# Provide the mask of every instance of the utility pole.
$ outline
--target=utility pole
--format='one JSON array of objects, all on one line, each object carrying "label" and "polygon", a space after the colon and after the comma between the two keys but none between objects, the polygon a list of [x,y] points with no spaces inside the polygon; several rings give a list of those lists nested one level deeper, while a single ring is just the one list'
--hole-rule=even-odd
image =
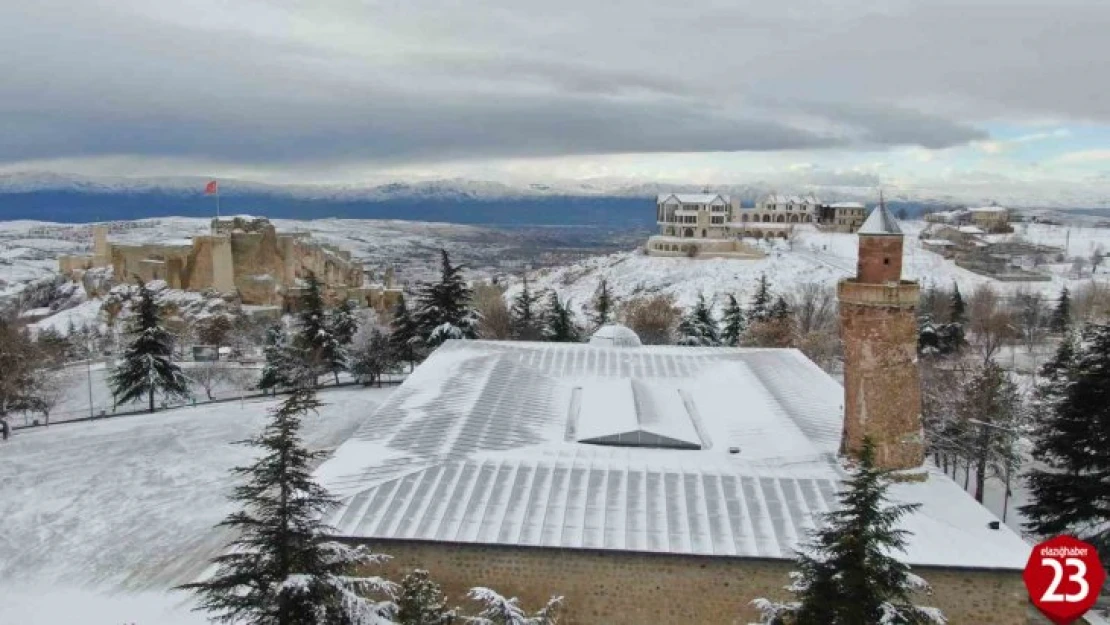
[{"label": "utility pole", "polygon": [[87,359],[86,357],[89,406],[90,418],[94,417],[94,407],[92,385],[91,363],[93,354],[94,342],[91,338],[87,338]]}]

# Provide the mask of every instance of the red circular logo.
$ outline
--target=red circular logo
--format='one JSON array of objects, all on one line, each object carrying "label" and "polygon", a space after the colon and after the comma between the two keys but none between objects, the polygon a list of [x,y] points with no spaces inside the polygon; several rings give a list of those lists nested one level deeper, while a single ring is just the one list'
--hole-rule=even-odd
[{"label": "red circular logo", "polygon": [[1073,537],[1064,535],[1055,537],[1039,544],[1034,547],[1023,573],[1023,578],[1033,604],[1047,617],[1057,625],[1066,625],[1074,622],[1090,610],[1096,601],[1106,577],[1094,546]]}]

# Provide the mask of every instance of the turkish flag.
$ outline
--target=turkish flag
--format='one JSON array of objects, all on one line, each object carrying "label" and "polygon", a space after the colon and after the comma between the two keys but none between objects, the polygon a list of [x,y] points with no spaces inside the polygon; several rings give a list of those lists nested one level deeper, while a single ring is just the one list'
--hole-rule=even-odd
[{"label": "turkish flag", "polygon": [[217,181],[213,180],[213,181],[208,182],[205,188],[205,194],[218,194],[218,185]]}]

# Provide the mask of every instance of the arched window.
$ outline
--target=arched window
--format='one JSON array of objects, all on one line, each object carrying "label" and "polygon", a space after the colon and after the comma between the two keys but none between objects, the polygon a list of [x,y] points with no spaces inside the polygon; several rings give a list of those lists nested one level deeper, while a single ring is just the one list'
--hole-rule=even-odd
[{"label": "arched window", "polygon": [[771,217],[772,216],[764,214],[766,215],[763,215],[763,222],[767,223],[771,222]]},{"label": "arched window", "polygon": [[743,222],[747,222],[748,220],[748,214],[745,213],[741,215],[741,221]]},{"label": "arched window", "polygon": [[683,232],[683,236],[692,238],[694,235],[694,230],[691,228],[686,228]]},{"label": "arched window", "polygon": [[785,216],[783,215],[778,215],[776,221],[776,222],[780,223],[784,223],[785,221]]}]

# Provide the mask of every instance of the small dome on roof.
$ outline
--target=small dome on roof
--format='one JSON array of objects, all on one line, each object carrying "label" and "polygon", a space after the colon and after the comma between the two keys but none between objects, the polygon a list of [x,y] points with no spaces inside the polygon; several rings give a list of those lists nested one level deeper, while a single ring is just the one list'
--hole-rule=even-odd
[{"label": "small dome on roof", "polygon": [[590,338],[589,344],[593,346],[612,347],[640,347],[642,344],[637,334],[626,326],[619,324],[607,324],[598,329]]}]

